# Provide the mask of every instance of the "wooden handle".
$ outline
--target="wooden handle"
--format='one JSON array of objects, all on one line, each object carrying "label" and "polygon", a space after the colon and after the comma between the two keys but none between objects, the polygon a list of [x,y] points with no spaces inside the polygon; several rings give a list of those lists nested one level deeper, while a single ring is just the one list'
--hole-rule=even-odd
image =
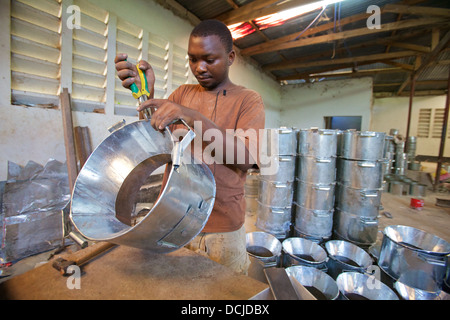
[{"label": "wooden handle", "polygon": [[108,242],[100,242],[95,244],[84,249],[80,250],[76,252],[67,259],[73,261],[79,266],[80,266],[96,256],[102,253],[115,246],[116,245]]}]

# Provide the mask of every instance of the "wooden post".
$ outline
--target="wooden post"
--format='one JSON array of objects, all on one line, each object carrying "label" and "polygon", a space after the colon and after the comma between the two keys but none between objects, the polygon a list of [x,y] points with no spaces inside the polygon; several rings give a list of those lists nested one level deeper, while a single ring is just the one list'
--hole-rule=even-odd
[{"label": "wooden post", "polygon": [[90,140],[89,129],[88,127],[82,127],[78,126],[74,128],[74,133],[76,153],[79,163],[79,169],[81,170],[92,151],[91,142]]},{"label": "wooden post", "polygon": [[449,69],[447,94],[444,115],[444,121],[441,134],[441,137],[439,153],[437,167],[435,177],[434,190],[435,192],[439,184],[440,178],[440,174],[442,166],[443,156],[445,147],[445,143],[447,130],[449,112],[450,92],[450,69]]},{"label": "wooden post", "polygon": [[67,88],[63,88],[62,92],[60,95],[60,102],[62,114],[64,137],[66,153],[66,162],[68,170],[69,184],[71,192],[72,192],[78,174],[78,170],[77,163],[73,130],[72,113],[69,93]]},{"label": "wooden post", "polygon": [[415,82],[416,78],[415,77],[415,73],[411,74],[410,89],[410,94],[409,105],[407,122],[406,139],[405,149],[407,149],[402,152],[408,152],[408,139],[410,130],[410,126],[412,110],[413,100],[415,92]]}]

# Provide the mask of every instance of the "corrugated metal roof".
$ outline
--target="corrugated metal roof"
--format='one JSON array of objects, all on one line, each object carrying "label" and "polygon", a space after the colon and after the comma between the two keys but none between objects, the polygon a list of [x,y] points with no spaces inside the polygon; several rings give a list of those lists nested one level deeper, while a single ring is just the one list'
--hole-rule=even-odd
[{"label": "corrugated metal roof", "polygon": [[[311,75],[321,72],[327,74],[322,80],[353,77],[368,74],[374,78],[374,92],[406,93],[409,89],[408,80],[413,70],[434,53],[432,49],[432,28],[439,28],[439,41],[449,35],[450,25],[450,0],[434,0],[412,1],[419,3],[408,8],[409,11],[394,11],[392,5],[401,5],[409,0],[346,0],[338,4],[329,5],[319,19],[311,27],[317,30],[328,24],[330,28],[306,36],[305,29],[317,16],[321,10],[317,10],[289,20],[282,25],[255,32],[235,41],[235,46],[239,48],[244,55],[246,50],[253,50],[259,46],[268,46],[257,53],[249,53],[250,57],[260,65],[262,69],[271,74],[283,83],[294,83],[317,80],[318,78]],[[201,20],[217,17],[225,13],[234,14],[241,7],[262,0],[175,0],[182,6]],[[417,80],[416,91],[439,90],[446,90],[447,86],[442,81],[448,79],[450,51],[444,49],[433,63],[423,69]],[[443,21],[416,26],[381,32],[363,32],[367,29],[367,19],[372,13],[366,11],[371,4],[383,8],[391,4],[391,10],[381,13],[381,25],[395,26],[399,23],[403,25],[410,23],[414,23],[421,19],[439,19]],[[302,35],[301,41],[295,42],[296,45],[308,43],[308,45],[278,49],[278,39],[291,35]],[[331,38],[336,33],[344,36],[332,41],[318,41],[324,38]],[[293,63],[288,69],[284,66],[273,69],[274,64],[288,63]],[[295,0],[280,0],[276,4],[284,3]],[[352,74],[344,75],[345,70],[353,71]],[[431,12],[430,8],[440,8],[435,12]],[[335,77],[329,74],[338,73]],[[351,18],[352,22],[345,24]],[[272,8],[279,8],[273,4]],[[354,35],[361,32],[359,36]]]}]

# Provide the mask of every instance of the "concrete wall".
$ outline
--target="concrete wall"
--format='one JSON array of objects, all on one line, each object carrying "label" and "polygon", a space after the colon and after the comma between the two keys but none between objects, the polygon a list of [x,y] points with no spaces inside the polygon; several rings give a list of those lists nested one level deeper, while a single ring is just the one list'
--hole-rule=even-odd
[{"label": "concrete wall", "polygon": [[[374,99],[371,130],[385,132],[389,132],[391,128],[399,129],[399,134],[406,135],[408,117],[409,101],[409,97],[394,97],[392,98],[386,98]],[[441,96],[414,97],[412,107],[410,130],[409,136],[416,136],[417,132],[419,111],[422,108],[445,108],[446,96]],[[416,154],[421,155],[431,155],[436,156],[439,154],[440,138],[417,138],[417,145]],[[444,154],[445,158],[450,156],[450,139],[446,139]]]},{"label": "concrete wall", "polygon": [[281,109],[281,124],[287,126],[291,126],[299,128],[306,128],[315,127],[324,128],[324,117],[331,116],[362,116],[361,130],[369,130],[370,125],[372,98],[372,78],[361,79],[334,81],[318,82],[310,84],[292,85],[282,86]]}]

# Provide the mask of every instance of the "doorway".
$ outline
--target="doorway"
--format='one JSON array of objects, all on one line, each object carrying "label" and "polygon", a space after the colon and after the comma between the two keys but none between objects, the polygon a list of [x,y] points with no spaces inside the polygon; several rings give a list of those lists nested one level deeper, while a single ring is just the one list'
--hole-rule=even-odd
[{"label": "doorway", "polygon": [[360,132],[361,128],[362,116],[331,116],[329,117],[324,117],[325,125],[325,129],[337,129],[341,130],[354,129]]}]

